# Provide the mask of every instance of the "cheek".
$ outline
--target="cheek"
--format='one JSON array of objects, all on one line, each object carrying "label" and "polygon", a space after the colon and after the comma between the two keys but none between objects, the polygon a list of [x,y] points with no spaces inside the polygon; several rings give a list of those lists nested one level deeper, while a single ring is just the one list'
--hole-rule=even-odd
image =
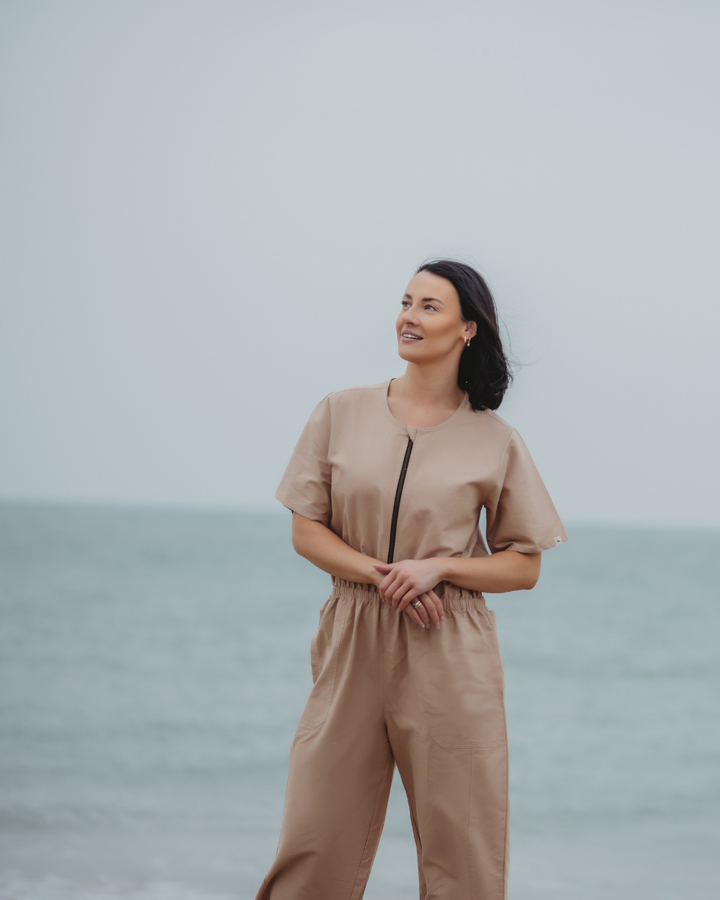
[{"label": "cheek", "polygon": [[455,337],[457,333],[457,324],[444,317],[433,317],[433,319],[427,322],[426,329],[426,333],[428,337],[434,338],[441,340]]}]

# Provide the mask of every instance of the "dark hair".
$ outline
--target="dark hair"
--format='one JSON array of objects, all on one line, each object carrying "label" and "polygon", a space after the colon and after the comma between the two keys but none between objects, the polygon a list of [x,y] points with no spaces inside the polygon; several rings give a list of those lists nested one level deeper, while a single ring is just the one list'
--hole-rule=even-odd
[{"label": "dark hair", "polygon": [[458,386],[467,393],[473,410],[497,409],[502,402],[504,395],[512,380],[512,373],[501,340],[496,307],[491,291],[482,276],[470,266],[453,260],[441,259],[425,263],[418,268],[417,272],[426,271],[446,279],[452,283],[458,294],[462,316],[465,321],[475,321],[477,325],[477,334],[463,351],[458,368]]}]

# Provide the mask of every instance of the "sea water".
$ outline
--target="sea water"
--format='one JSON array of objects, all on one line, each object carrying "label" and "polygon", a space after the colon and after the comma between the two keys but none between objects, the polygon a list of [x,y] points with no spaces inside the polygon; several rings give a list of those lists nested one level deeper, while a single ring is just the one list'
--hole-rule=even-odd
[{"label": "sea water", "polygon": [[[329,578],[292,553],[289,538],[290,515],[79,508],[0,505],[0,898],[10,900],[252,900],[276,848],[284,795],[288,748],[311,682],[308,649],[320,606],[329,593]],[[570,542],[544,555],[542,580],[533,591],[487,598],[497,617],[506,673],[511,759],[511,900],[712,900],[720,896],[720,541],[719,533],[570,526]],[[406,803],[396,777],[386,827],[366,896],[370,900],[403,900],[417,896],[417,873]]]}]

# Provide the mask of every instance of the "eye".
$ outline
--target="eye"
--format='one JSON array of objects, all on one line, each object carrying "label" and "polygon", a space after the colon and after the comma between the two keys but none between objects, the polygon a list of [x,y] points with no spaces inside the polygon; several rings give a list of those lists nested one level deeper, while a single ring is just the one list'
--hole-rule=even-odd
[{"label": "eye", "polygon": [[425,304],[424,309],[428,309],[433,311],[437,311],[437,309],[434,305],[430,304]]},{"label": "eye", "polygon": [[403,299],[401,302],[401,306],[404,308],[408,307],[410,306],[410,302],[407,300]]}]

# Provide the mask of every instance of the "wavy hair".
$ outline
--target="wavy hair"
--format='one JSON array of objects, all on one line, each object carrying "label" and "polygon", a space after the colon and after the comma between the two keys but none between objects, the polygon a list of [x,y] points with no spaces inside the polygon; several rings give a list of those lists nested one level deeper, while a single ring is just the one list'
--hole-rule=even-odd
[{"label": "wavy hair", "polygon": [[467,393],[473,410],[498,409],[513,378],[508,359],[502,344],[495,301],[487,284],[480,274],[470,266],[453,260],[440,259],[424,263],[416,272],[427,271],[451,282],[458,293],[463,321],[475,321],[477,325],[477,334],[463,351],[458,368],[458,386]]}]

